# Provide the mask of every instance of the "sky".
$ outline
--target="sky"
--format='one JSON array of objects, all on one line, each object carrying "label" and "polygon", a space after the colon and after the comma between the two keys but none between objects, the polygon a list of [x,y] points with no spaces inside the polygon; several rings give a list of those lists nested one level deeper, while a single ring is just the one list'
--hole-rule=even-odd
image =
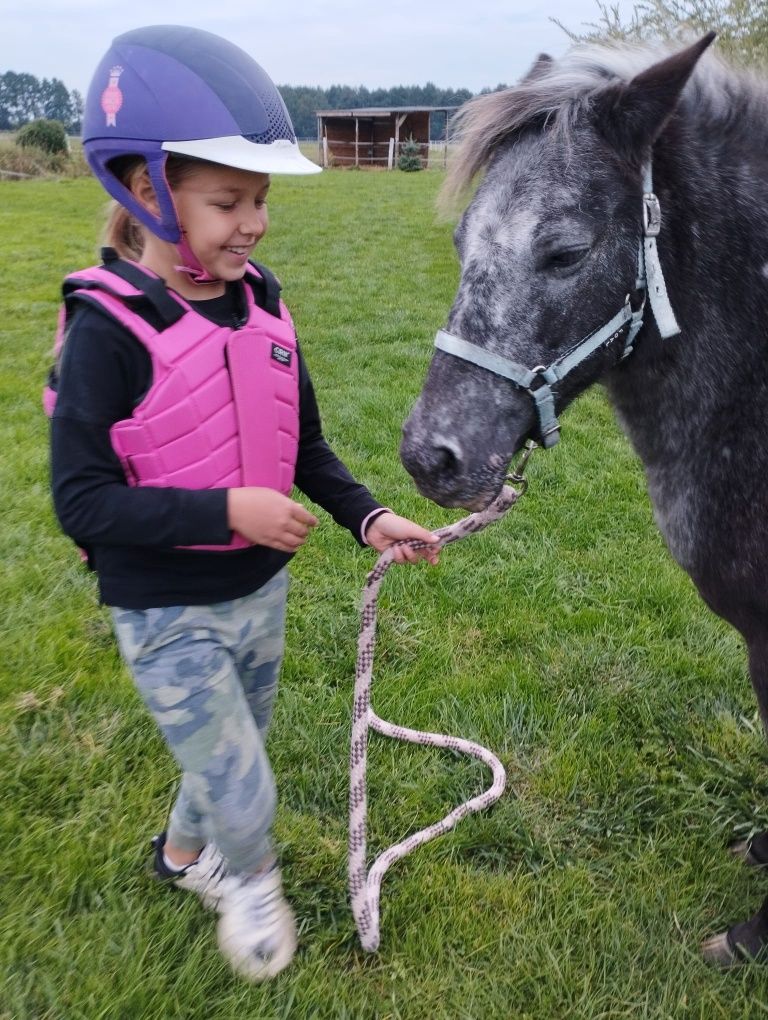
[{"label": "sky", "polygon": [[[557,18],[572,31],[583,32],[585,24],[601,20],[597,0],[351,0],[186,0],[182,3],[159,0],[0,0],[0,71],[28,72],[39,78],[60,78],[68,89],[87,93],[91,73],[115,36],[130,29],[150,24],[185,24],[217,33],[247,50],[277,84],[320,86],[342,84],[372,88],[432,83],[442,88],[467,88],[474,91],[519,79],[542,50],[557,56],[571,44],[566,33],[550,19]],[[628,17],[633,7],[631,0],[619,0],[619,10]]]}]

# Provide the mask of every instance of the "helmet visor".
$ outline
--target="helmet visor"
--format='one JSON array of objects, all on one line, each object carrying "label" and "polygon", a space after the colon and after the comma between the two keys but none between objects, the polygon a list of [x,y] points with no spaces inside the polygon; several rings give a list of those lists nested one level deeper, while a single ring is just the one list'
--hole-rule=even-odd
[{"label": "helmet visor", "polygon": [[321,172],[321,167],[302,155],[297,144],[284,139],[279,139],[268,144],[252,142],[240,135],[222,137],[162,142],[161,148],[166,151],[197,158],[238,169],[269,174],[286,174],[301,175]]}]

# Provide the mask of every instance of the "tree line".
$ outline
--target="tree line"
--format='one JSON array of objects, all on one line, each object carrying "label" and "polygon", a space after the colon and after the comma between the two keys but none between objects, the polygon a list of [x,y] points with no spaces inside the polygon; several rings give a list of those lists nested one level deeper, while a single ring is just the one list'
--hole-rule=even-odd
[{"label": "tree line", "polygon": [[[301,138],[314,138],[317,134],[316,110],[353,109],[375,107],[390,108],[408,106],[460,106],[475,95],[466,88],[455,89],[440,88],[430,81],[422,86],[414,85],[408,86],[400,85],[388,88],[369,89],[364,86],[333,85],[328,88],[284,85],[278,86],[290,114],[297,136]],[[445,136],[445,117],[436,115],[431,118],[431,132],[434,140]]]},{"label": "tree line", "polygon": [[[458,106],[474,96],[469,89],[441,89],[429,81],[425,86],[399,86],[369,90],[364,86],[333,85],[328,88],[284,85],[279,86],[293,123],[297,136],[315,138],[317,132],[316,111],[322,109],[343,109],[367,107],[428,106]],[[42,118],[60,121],[71,135],[80,132],[83,109],[83,98],[77,90],[69,91],[61,80],[54,78],[40,80],[31,74],[8,71],[0,73],[0,130],[17,130],[30,121]],[[444,117],[432,117],[432,135],[437,139],[444,136],[445,126]]]},{"label": "tree line", "polygon": [[83,108],[83,98],[77,90],[70,91],[59,78],[39,79],[32,74],[10,71],[0,72],[0,130],[15,130],[36,119],[56,120],[63,124],[68,133],[79,134]]}]

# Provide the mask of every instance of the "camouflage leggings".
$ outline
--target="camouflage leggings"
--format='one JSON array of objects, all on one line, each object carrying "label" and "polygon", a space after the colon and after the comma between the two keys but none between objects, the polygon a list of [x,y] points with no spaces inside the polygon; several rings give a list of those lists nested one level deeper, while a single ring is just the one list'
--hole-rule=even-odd
[{"label": "camouflage leggings", "polygon": [[207,606],[184,606],[136,610],[111,608],[119,645],[140,693],[159,726],[183,774],[179,792],[168,823],[168,840],[180,848],[193,851],[213,839],[228,859],[234,872],[252,872],[272,853],[270,833],[276,806],[275,780],[263,745],[273,706],[284,645],[284,618],[288,582],[285,568],[259,590],[243,598]]}]

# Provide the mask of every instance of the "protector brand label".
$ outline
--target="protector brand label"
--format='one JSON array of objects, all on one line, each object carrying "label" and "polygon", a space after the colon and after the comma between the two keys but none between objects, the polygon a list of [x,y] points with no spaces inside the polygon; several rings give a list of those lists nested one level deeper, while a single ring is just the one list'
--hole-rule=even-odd
[{"label": "protector brand label", "polygon": [[285,366],[290,366],[291,362],[292,352],[289,350],[273,342],[271,354],[272,359]]}]

